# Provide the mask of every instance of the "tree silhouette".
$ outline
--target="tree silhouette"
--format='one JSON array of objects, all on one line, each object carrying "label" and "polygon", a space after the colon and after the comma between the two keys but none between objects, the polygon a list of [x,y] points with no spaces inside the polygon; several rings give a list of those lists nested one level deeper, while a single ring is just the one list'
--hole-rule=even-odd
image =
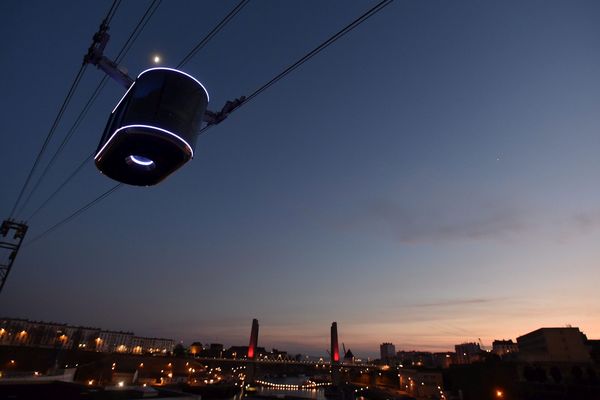
[{"label": "tree silhouette", "polygon": [[185,350],[184,346],[180,343],[178,343],[173,349],[173,355],[177,357],[181,357],[185,355]]}]

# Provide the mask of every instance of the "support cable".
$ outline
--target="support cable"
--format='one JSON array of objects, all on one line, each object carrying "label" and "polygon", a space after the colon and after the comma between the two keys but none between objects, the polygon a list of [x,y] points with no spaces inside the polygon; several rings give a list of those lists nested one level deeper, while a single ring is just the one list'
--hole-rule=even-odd
[{"label": "support cable", "polygon": [[101,91],[107,82],[107,78],[105,75],[98,85],[73,124],[48,163],[33,186],[25,200],[22,204],[18,212],[19,215],[27,206],[33,195],[39,187],[41,183],[66,145],[69,141],[85,117]]},{"label": "support cable", "polygon": [[91,154],[82,161],[78,166],[46,200],[27,218],[27,222],[31,220],[38,214],[40,210],[44,208],[59,192],[74,178],[93,156],[93,154]]},{"label": "support cable", "polygon": [[161,4],[162,0],[153,0],[147,9],[123,46],[115,58],[115,62],[119,64],[129,51],[139,36],[143,31],[145,27]]},{"label": "support cable", "polygon": [[[56,129],[83,75],[87,66],[82,64],[68,92],[50,129],[34,162],[20,191],[16,201],[9,215],[9,219],[12,218],[32,177],[32,176]],[[122,0],[114,0],[103,21],[108,24],[114,16]]]},{"label": "support cable", "polygon": [[110,23],[121,3],[121,0],[114,0],[104,20],[105,23],[108,24]]},{"label": "support cable", "polygon": [[178,69],[182,67],[194,57],[197,53],[199,51],[232,19],[245,7],[250,0],[242,0],[210,31],[189,53],[188,53],[176,67]]},{"label": "support cable", "polygon": [[[296,69],[339,39],[351,31],[390,4],[394,0],[383,0],[354,20],[339,31],[323,42],[311,51],[286,68],[280,73],[257,89],[251,94],[233,107],[228,114],[230,114],[244,105],[248,103],[262,93]],[[199,134],[203,134],[214,125],[207,125],[199,131]]]},{"label": "support cable", "polygon": [[[104,75],[89,99],[81,111],[65,137],[40,175],[25,200],[22,204],[18,212],[19,214],[23,211],[53,165],[57,158],[71,138],[87,114],[89,110],[96,100],[108,80],[108,76]],[[116,58],[116,63],[120,63],[128,52],[158,8],[162,0],[153,0],[140,19],[127,40],[121,48]],[[49,197],[53,197],[58,192],[55,192]],[[78,172],[82,167],[79,166],[76,171]],[[48,200],[45,200],[43,204],[47,204]],[[70,177],[75,177],[72,173]],[[63,183],[60,188],[64,187]],[[34,214],[38,212],[38,208]]]},{"label": "support cable", "polygon": [[[240,11],[250,0],[242,0],[187,54],[178,65],[178,68],[182,66],[192,58]],[[162,0],[154,0],[150,5],[116,58],[117,64],[125,55],[146,25],[160,4]],[[63,183],[30,215],[29,220],[39,213],[39,211],[47,205],[51,199],[55,197],[77,174],[81,170],[83,166],[93,156],[88,156]],[[97,89],[99,91],[100,84]],[[135,33],[137,29],[137,34]],[[103,81],[107,78],[105,77]]]},{"label": "support cable", "polygon": [[[192,58],[236,15],[247,4],[249,0],[242,0],[190,51],[178,65],[178,69]],[[25,244],[28,245],[38,240],[55,229],[66,223],[91,207],[99,201],[113,193],[118,188],[123,184],[118,184],[110,190],[102,194],[92,201],[57,223],[30,241]],[[94,155],[90,155],[79,164],[79,165],[63,183],[31,214],[30,219],[34,217],[42,209],[72,180],[83,167]],[[154,13],[162,0],[154,0],[142,19],[147,15],[151,7],[158,1],[156,7],[152,10],[144,23],[139,22],[137,26],[141,26],[140,32]],[[131,46],[127,47],[127,41],[123,48],[117,57],[117,61],[124,50],[123,57]],[[128,41],[136,39],[139,34],[135,35],[132,33]]]},{"label": "support cable", "polygon": [[109,189],[68,216],[55,224],[29,241],[24,244],[25,247],[33,243],[42,238],[53,231],[76,217],[107,197],[118,189],[124,185],[119,183]]},{"label": "support cable", "polygon": [[394,0],[383,0],[350,23],[328,39],[294,63],[292,64],[276,76],[256,90],[243,101],[238,108],[249,102],[283,78],[306,62],[339,39],[351,31],[391,3]]},{"label": "support cable", "polygon": [[81,79],[86,68],[86,65],[82,65],[79,70],[66,96],[52,125],[34,162],[20,191],[16,201],[9,215],[9,220],[13,216],[22,197],[41,158],[61,119],[64,112],[72,97]]},{"label": "support cable", "polygon": [[[272,79],[257,89],[240,104],[237,108],[253,99],[314,56],[365,21],[391,3],[394,0],[383,0],[372,8],[353,21],[317,47],[294,63]],[[33,243],[51,231],[74,218],[88,209],[98,202],[107,197],[124,184],[119,183],[87,204],[39,235],[25,245]],[[204,127],[200,132],[202,133],[209,129],[211,125]]]}]

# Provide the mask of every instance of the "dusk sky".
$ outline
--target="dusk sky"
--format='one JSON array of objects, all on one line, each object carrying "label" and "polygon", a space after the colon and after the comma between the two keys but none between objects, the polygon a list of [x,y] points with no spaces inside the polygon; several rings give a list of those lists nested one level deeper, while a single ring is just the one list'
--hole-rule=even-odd
[{"label": "dusk sky", "polygon": [[[89,210],[38,241],[22,248],[0,297],[0,316],[71,323],[203,343],[247,345],[252,317],[260,321],[259,346],[324,356],[331,322],[337,320],[341,341],[358,356],[376,356],[381,342],[393,342],[398,350],[449,350],[459,342],[513,338],[543,326],[578,326],[589,338],[600,339],[600,1],[419,1],[397,0],[198,139],[194,159],[157,186],[145,188],[125,186]],[[7,217],[97,29],[112,1],[30,2],[0,1],[2,121],[0,148],[0,220]],[[378,2],[374,1],[297,1],[253,0],[182,69],[202,81],[210,94],[209,110],[218,110],[228,100],[247,95]],[[153,55],[161,55],[163,66],[173,67],[229,12],[238,1],[184,1],[164,0],[122,63],[133,77],[153,65]],[[125,90],[110,80],[20,217],[27,218],[97,145],[109,114]],[[29,223],[29,240],[114,185],[89,162],[70,184]],[[90,65],[41,163],[45,166],[104,74]],[[114,58],[150,2],[123,1],[111,24],[106,55]]]}]

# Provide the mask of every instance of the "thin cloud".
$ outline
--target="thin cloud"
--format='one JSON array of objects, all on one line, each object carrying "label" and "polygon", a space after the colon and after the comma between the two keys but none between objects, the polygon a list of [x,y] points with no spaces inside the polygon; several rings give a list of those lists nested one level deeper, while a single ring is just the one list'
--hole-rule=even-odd
[{"label": "thin cloud", "polygon": [[391,234],[402,243],[415,244],[426,242],[440,242],[460,240],[479,240],[499,238],[507,238],[531,229],[529,225],[525,220],[524,213],[512,208],[489,205],[474,205],[464,204],[453,207],[445,207],[441,206],[433,208],[424,206],[414,208],[402,207],[390,201],[381,200],[368,203],[364,211],[367,222],[377,229],[386,231]]},{"label": "thin cloud", "polygon": [[600,211],[593,212],[582,212],[575,214],[572,218],[572,224],[577,231],[582,234],[587,234],[600,228]]},{"label": "thin cloud", "polygon": [[498,298],[475,298],[471,299],[461,299],[445,300],[434,302],[420,303],[412,304],[413,307],[425,308],[434,307],[445,307],[461,305],[472,305],[489,303],[496,302],[502,300]]}]

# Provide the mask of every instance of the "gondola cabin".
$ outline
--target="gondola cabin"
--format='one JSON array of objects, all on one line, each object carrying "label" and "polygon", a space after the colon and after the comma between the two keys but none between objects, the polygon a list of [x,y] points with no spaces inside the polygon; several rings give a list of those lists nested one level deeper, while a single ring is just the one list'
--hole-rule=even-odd
[{"label": "gondola cabin", "polygon": [[115,180],[131,185],[148,186],[157,184],[179,168],[193,157],[196,140],[209,100],[208,92],[198,80],[183,72],[168,68],[153,68],[142,72],[135,80],[113,110],[111,114],[94,158],[97,167],[102,173]]}]

